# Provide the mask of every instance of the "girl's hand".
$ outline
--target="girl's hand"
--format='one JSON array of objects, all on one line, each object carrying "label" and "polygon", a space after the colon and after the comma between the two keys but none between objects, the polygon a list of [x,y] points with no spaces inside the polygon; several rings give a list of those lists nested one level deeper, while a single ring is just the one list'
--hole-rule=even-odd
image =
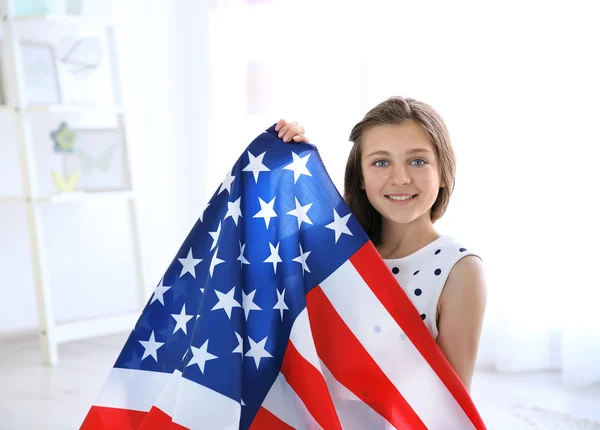
[{"label": "girl's hand", "polygon": [[305,129],[296,122],[287,122],[282,118],[276,125],[275,129],[278,133],[279,137],[285,142],[291,142],[298,143],[303,142],[307,143],[309,142],[308,138],[304,135]]}]

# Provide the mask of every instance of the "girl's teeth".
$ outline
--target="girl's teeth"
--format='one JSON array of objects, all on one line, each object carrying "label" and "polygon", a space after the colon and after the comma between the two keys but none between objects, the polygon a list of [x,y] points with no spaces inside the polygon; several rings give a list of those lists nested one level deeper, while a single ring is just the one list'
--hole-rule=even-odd
[{"label": "girl's teeth", "polygon": [[397,196],[388,196],[390,199],[395,200],[407,200],[413,198],[413,196],[401,196],[403,197]]}]

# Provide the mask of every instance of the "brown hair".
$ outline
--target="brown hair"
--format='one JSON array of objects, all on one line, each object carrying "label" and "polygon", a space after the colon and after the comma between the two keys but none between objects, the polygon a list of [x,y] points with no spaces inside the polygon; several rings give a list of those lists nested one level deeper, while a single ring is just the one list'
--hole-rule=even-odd
[{"label": "brown hair", "polygon": [[373,243],[377,246],[381,243],[381,216],[370,203],[365,192],[361,187],[363,178],[361,165],[362,143],[362,136],[369,129],[378,125],[389,125],[398,124],[411,120],[415,121],[425,130],[435,147],[439,159],[441,183],[447,185],[440,188],[438,196],[431,209],[431,221],[436,222],[446,211],[455,183],[456,160],[447,128],[440,115],[430,106],[422,102],[409,98],[395,96],[389,98],[376,106],[368,112],[362,120],[353,127],[349,138],[353,145],[346,164],[344,190],[344,200]]}]

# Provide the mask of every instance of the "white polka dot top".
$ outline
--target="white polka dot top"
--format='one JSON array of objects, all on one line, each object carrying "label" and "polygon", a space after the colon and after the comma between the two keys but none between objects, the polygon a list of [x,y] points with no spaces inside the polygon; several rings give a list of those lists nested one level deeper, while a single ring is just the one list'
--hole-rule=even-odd
[{"label": "white polka dot top", "polygon": [[420,314],[429,331],[436,340],[438,336],[437,319],[437,310],[439,298],[452,267],[463,257],[469,255],[474,255],[481,258],[478,254],[468,250],[450,236],[442,236],[413,253],[405,257],[396,259],[384,259],[384,260],[407,295]]}]

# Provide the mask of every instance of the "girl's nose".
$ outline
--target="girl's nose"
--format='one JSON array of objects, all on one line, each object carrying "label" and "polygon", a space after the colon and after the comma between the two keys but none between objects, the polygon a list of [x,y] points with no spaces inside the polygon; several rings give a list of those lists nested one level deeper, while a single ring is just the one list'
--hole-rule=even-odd
[{"label": "girl's nose", "polygon": [[392,170],[392,177],[391,179],[394,184],[406,184],[411,182],[411,181],[410,175],[407,168],[403,166],[395,166]]}]

